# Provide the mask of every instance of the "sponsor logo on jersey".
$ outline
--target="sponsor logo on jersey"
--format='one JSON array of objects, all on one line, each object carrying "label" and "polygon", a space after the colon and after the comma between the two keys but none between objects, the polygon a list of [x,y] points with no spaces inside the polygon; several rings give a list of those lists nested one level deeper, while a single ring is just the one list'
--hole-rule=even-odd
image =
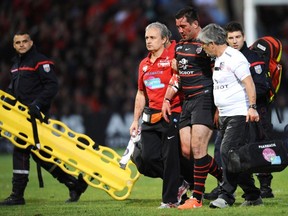
[{"label": "sponsor logo on jersey", "polygon": [[214,85],[214,90],[228,89],[226,88],[228,88],[228,84],[224,84],[226,85]]},{"label": "sponsor logo on jersey", "polygon": [[194,71],[185,71],[179,70],[179,75],[190,75],[194,74]]},{"label": "sponsor logo on jersey", "polygon": [[161,79],[156,77],[149,77],[149,79],[144,80],[144,83],[147,88],[151,89],[155,89],[164,88],[165,86],[161,81]]},{"label": "sponsor logo on jersey", "polygon": [[171,65],[169,60],[165,59],[166,60],[160,60],[160,62],[156,65],[159,67],[170,67],[170,65]]},{"label": "sponsor logo on jersey", "polygon": [[185,69],[183,70],[187,69],[188,65],[188,60],[184,58],[182,58],[178,63],[178,68]]}]

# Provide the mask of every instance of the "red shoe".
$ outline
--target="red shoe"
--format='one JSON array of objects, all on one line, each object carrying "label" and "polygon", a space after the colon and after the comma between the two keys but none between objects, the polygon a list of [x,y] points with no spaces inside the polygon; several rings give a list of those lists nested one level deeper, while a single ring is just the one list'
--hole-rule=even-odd
[{"label": "red shoe", "polygon": [[178,207],[179,210],[183,210],[188,209],[198,208],[202,207],[202,201],[199,202],[196,198],[189,198],[191,199],[186,200],[184,204],[179,206]]}]

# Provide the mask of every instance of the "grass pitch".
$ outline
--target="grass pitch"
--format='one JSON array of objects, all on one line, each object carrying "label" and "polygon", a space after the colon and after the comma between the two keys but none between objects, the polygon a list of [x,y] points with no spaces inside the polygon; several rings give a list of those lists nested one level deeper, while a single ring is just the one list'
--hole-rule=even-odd
[{"label": "grass pitch", "polygon": [[[0,215],[11,216],[51,216],[49,215],[76,216],[96,215],[105,216],[126,216],[135,215],[139,216],[143,215],[147,216],[154,215],[164,216],[185,215],[209,216],[214,215],[228,216],[249,215],[286,215],[288,207],[288,169],[278,173],[273,173],[272,186],[275,198],[271,199],[264,199],[264,206],[248,207],[238,207],[244,201],[241,197],[242,191],[239,187],[236,192],[236,202],[232,207],[225,209],[211,209],[208,207],[209,201],[205,200],[202,208],[182,211],[175,209],[157,209],[161,201],[161,190],[162,184],[160,179],[154,179],[142,176],[139,179],[135,184],[131,194],[126,200],[122,201],[115,200],[104,191],[90,186],[77,203],[64,203],[68,196],[68,191],[66,187],[53,178],[50,174],[43,170],[44,188],[39,188],[38,183],[35,163],[31,158],[31,168],[28,186],[25,192],[26,205],[20,206],[0,206]],[[11,193],[12,161],[12,155],[3,153],[0,157],[0,200],[4,199]],[[216,185],[216,180],[210,175],[206,182],[206,191],[211,191]],[[120,149],[117,153],[122,154],[124,150]],[[257,186],[259,186],[258,180],[255,177]],[[213,146],[210,146],[211,153]]]}]

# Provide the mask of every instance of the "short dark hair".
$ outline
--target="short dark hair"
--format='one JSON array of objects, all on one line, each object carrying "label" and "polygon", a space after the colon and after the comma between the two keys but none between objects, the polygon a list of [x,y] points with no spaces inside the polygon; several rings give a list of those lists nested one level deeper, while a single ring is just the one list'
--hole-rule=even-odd
[{"label": "short dark hair", "polygon": [[199,21],[199,17],[197,9],[193,7],[186,7],[181,9],[175,14],[175,18],[178,19],[183,18],[181,17],[186,17],[187,21],[190,23],[191,23],[196,20],[197,21]]},{"label": "short dark hair", "polygon": [[239,31],[243,34],[241,35],[244,35],[243,27],[242,26],[239,22],[233,21],[231,22],[229,22],[224,28],[226,32],[232,32]]},{"label": "short dark hair", "polygon": [[30,36],[30,33],[25,31],[18,31],[13,35],[25,35],[26,34]]},{"label": "short dark hair", "polygon": [[14,37],[20,35],[28,35],[30,39],[31,40],[32,40],[31,35],[29,32],[25,31],[17,31],[14,35]]}]

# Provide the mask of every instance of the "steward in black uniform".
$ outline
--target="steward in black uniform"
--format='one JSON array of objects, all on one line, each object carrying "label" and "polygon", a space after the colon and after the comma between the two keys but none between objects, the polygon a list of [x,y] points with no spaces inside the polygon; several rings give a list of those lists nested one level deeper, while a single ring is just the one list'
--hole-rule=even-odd
[{"label": "steward in black uniform", "polygon": [[[243,46],[240,50],[247,59],[250,64],[250,69],[251,75],[255,84],[257,98],[256,102],[257,106],[257,111],[260,117],[260,123],[265,132],[268,137],[264,137],[262,133],[260,134],[255,125],[251,130],[250,135],[251,142],[256,141],[262,141],[266,139],[272,138],[272,134],[273,126],[271,122],[271,112],[269,104],[269,85],[267,81],[265,70],[265,64],[264,60],[259,57],[258,54],[248,48],[245,41]],[[275,196],[272,192],[271,185],[271,181],[273,177],[271,173],[260,173],[256,175],[260,183],[260,190],[262,198],[272,198]]]},{"label": "steward in black uniform", "polygon": [[[36,49],[29,35],[25,33],[19,33],[14,36],[14,47],[17,53],[17,54],[13,60],[13,65],[11,69],[11,80],[7,92],[14,96],[18,101],[28,106],[30,114],[35,116],[36,118],[41,116],[40,111],[47,116],[53,98],[54,98],[58,90],[58,82],[54,70],[54,63],[45,56],[39,53]],[[29,161],[30,155],[30,149],[22,149],[14,146],[13,155],[13,175],[12,182],[13,186],[11,195],[3,201],[0,205],[20,205],[25,204],[24,193],[26,187],[29,180],[28,178],[30,165]],[[53,177],[57,179],[61,183],[65,184],[69,190],[70,197],[66,202],[75,202],[79,200],[80,196],[87,188],[87,184],[83,179],[81,175],[78,180],[74,177],[66,173],[56,165],[39,159],[36,155],[32,154],[33,159],[46,170],[51,173]],[[24,141],[18,139],[19,144]]]}]

